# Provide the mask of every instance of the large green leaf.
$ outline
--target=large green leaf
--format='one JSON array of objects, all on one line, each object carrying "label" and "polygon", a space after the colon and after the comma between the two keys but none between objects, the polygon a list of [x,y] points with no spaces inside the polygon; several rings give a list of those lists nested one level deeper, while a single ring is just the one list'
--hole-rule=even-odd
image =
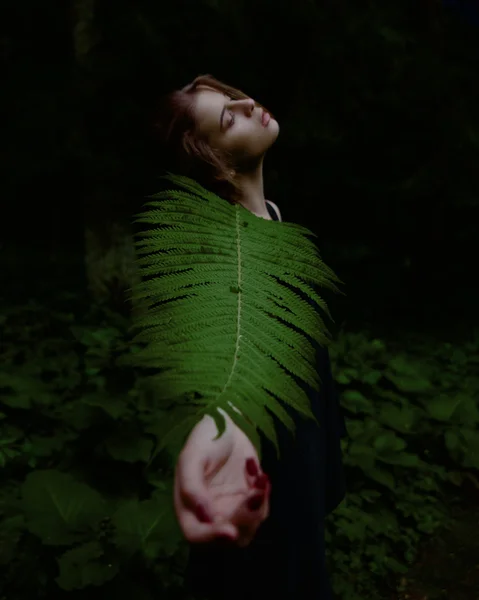
[{"label": "large green leaf", "polygon": [[430,417],[439,421],[448,422],[463,399],[461,396],[450,396],[442,395],[435,398],[428,399],[424,404],[426,410]]},{"label": "large green leaf", "polygon": [[374,467],[375,463],[375,457],[371,448],[363,442],[351,441],[348,447],[348,458],[350,464],[355,464],[360,467],[363,471],[367,472]]},{"label": "large green leaf", "polygon": [[422,393],[431,391],[433,388],[432,384],[427,378],[419,376],[395,375],[396,374],[386,372],[385,375],[389,380],[393,382],[400,391],[408,393]]},{"label": "large green leaf", "polygon": [[182,537],[174,512],[171,489],[168,493],[158,492],[155,497],[141,502],[134,500],[125,501],[112,517],[112,523],[115,527],[114,542],[118,548],[130,556],[140,550],[146,557],[155,558],[161,553],[172,554],[177,549]]},{"label": "large green leaf", "polygon": [[455,418],[458,422],[479,425],[479,403],[476,398],[479,394],[479,379],[469,384],[470,393],[464,394],[460,393],[456,394],[456,399],[461,400],[458,404],[457,408],[454,413]]},{"label": "large green leaf", "polygon": [[367,471],[367,475],[379,483],[383,485],[391,490],[391,492],[395,492],[396,488],[396,485],[394,477],[390,472],[385,470],[378,467],[375,467]]},{"label": "large green leaf", "polygon": [[84,588],[92,585],[99,586],[113,579],[119,573],[119,568],[117,564],[108,561],[104,559],[104,552],[100,543],[96,541],[90,541],[64,553],[61,557],[57,559],[60,573],[56,580],[60,588],[67,591]]},{"label": "large green leaf", "polygon": [[4,388],[8,390],[1,395],[1,403],[10,407],[20,409],[30,409],[33,404],[51,405],[55,400],[55,396],[50,392],[45,384],[38,378],[25,373],[20,369],[10,372],[0,372],[0,388]]},{"label": "large green leaf", "polygon": [[402,439],[392,432],[384,432],[378,435],[374,441],[374,447],[379,455],[386,454],[394,453],[398,452],[402,450],[406,447],[406,442]]},{"label": "large green leaf", "polygon": [[417,407],[406,404],[400,407],[389,404],[383,404],[379,409],[378,420],[385,425],[404,434],[412,434],[420,418],[421,412]]},{"label": "large green leaf", "polygon": [[39,537],[45,545],[59,545],[75,543],[83,540],[89,529],[105,516],[107,508],[106,503],[100,494],[84,483],[78,481],[68,474],[53,470],[44,470],[30,473],[26,478],[21,488],[22,506],[26,517],[28,530]]},{"label": "large green leaf", "polygon": [[351,388],[350,390],[345,390],[341,395],[341,404],[351,412],[354,413],[365,413],[370,415],[374,413],[374,406],[371,400],[367,398],[360,392]]},{"label": "large green leaf", "polygon": [[417,359],[413,361],[405,355],[399,355],[389,361],[389,368],[385,372],[385,376],[393,382],[400,391],[412,393],[422,393],[431,391],[433,387],[430,377],[430,371],[427,365],[418,363]]}]

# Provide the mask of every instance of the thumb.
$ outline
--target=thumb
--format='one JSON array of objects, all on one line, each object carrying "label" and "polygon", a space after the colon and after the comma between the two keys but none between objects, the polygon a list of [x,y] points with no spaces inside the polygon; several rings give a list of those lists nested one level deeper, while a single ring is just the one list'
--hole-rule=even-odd
[{"label": "thumb", "polygon": [[185,507],[194,513],[199,521],[203,523],[213,522],[213,517],[211,503],[208,489],[206,485],[205,474],[205,469],[208,459],[207,455],[201,453],[197,451],[185,451],[179,458],[177,462],[176,474],[178,487],[178,492]]}]

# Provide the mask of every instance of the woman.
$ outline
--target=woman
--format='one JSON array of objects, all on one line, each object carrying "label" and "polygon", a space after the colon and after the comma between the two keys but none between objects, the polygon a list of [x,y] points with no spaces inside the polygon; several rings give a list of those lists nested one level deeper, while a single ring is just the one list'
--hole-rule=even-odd
[{"label": "woman", "polygon": [[[329,600],[332,596],[325,565],[324,518],[344,497],[345,491],[341,460],[340,437],[346,433],[334,388],[327,349],[317,347],[317,357],[321,388],[319,394],[309,390],[313,412],[322,426],[301,420],[294,414],[297,434],[294,440],[279,421],[275,421],[281,450],[279,463],[270,444],[263,439],[263,456],[261,464],[253,444],[225,413],[226,432],[215,442],[217,431],[213,418],[206,416],[191,432],[176,464],[174,499],[179,524],[187,540],[192,544],[187,576],[188,588],[196,599],[203,594],[208,599],[265,598],[300,600],[308,598]],[[198,77],[189,85],[165,98],[158,127],[166,144],[169,158],[173,158],[171,170],[191,177],[230,202],[239,202],[259,218],[281,221],[281,213],[274,203],[265,199],[263,187],[263,163],[265,154],[278,137],[279,125],[271,114],[245,94],[207,75]]]}]

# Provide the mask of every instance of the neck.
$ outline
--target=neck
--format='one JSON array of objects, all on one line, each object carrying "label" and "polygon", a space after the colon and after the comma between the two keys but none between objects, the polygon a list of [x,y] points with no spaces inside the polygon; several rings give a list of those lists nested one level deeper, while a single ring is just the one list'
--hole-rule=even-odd
[{"label": "neck", "polygon": [[241,187],[242,192],[239,201],[242,206],[257,216],[270,219],[271,218],[268,211],[264,194],[263,178],[262,163],[254,171],[247,173],[238,173],[236,177]]}]

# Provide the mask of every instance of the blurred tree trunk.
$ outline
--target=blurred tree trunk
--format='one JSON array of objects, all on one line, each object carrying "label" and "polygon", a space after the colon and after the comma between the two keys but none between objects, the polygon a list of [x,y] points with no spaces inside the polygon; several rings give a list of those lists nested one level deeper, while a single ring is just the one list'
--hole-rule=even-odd
[{"label": "blurred tree trunk", "polygon": [[[89,173],[85,173],[87,184],[84,195],[85,251],[85,267],[89,293],[94,301],[127,314],[130,309],[125,292],[132,285],[135,276],[133,239],[129,221],[128,211],[124,209],[124,199],[121,193],[113,189],[107,178],[97,177],[89,177]],[[74,143],[84,155],[92,157],[94,150],[88,137],[88,124],[85,120],[89,104],[95,98],[94,79],[89,72],[91,56],[90,52],[100,39],[100,34],[95,22],[95,12],[97,0],[72,0],[71,9],[76,78],[74,84],[82,99],[73,128]],[[90,164],[95,161],[86,161]]]}]

